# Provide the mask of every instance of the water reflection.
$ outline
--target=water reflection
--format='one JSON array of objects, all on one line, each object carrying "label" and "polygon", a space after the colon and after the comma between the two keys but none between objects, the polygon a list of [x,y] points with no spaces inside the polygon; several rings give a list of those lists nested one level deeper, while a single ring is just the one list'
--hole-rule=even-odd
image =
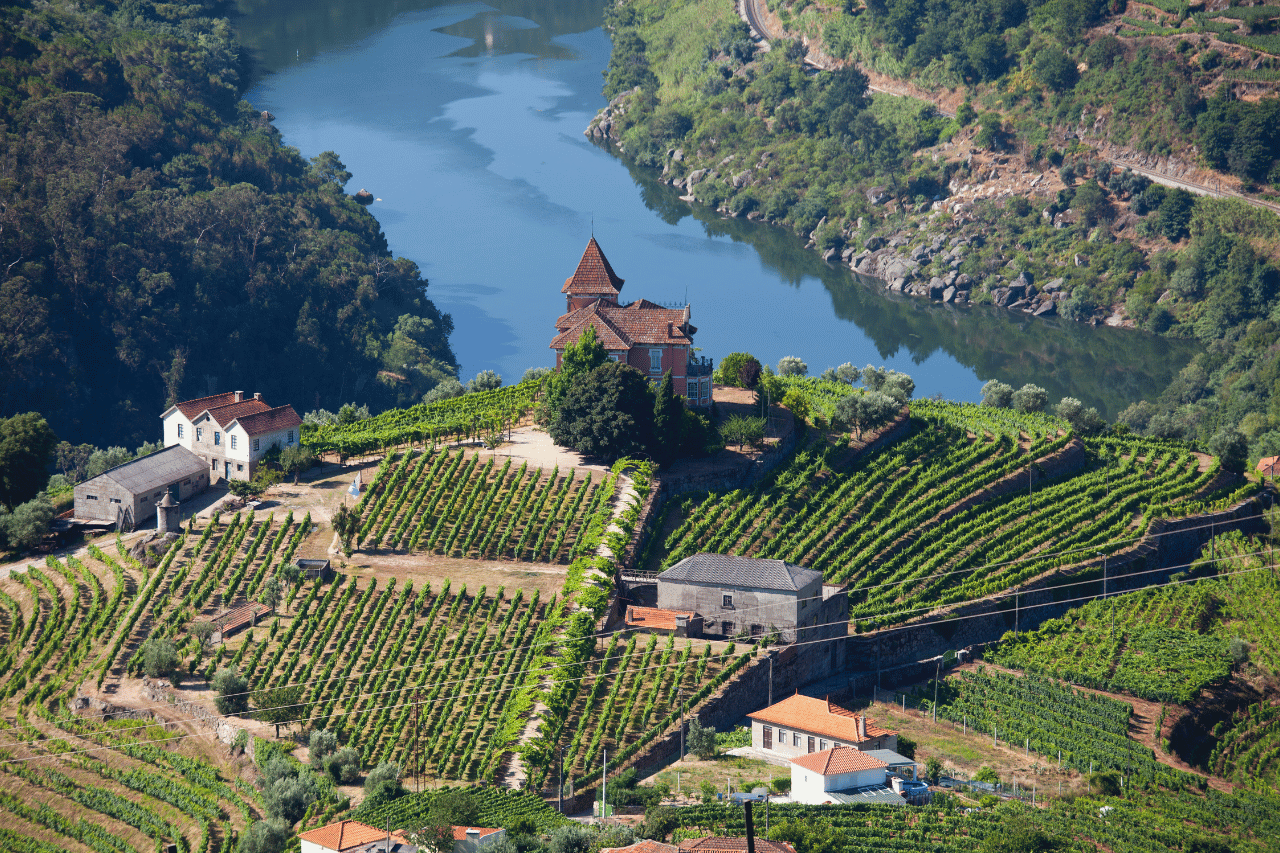
[{"label": "water reflection", "polygon": [[886,292],[880,283],[825,262],[787,230],[722,216],[703,206],[681,202],[678,191],[658,181],[653,170],[628,167],[646,205],[672,225],[692,215],[709,237],[728,237],[757,251],[763,265],[778,279],[799,287],[805,279],[818,278],[829,293],[835,317],[856,325],[886,361],[906,352],[919,365],[943,350],[982,378],[998,378],[1016,387],[1030,381],[1045,387],[1051,400],[1073,395],[1112,418],[1134,400],[1155,398],[1199,349],[1193,342],[1170,339],[1130,330],[1089,326],[1059,318],[1037,318],[989,305],[953,306]]},{"label": "water reflection", "polygon": [[366,186],[382,199],[372,207],[394,252],[416,260],[431,280],[430,296],[455,318],[454,344],[465,379],[486,368],[513,379],[530,366],[549,363],[552,321],[563,308],[560,285],[573,268],[592,227],[627,286],[625,297],[691,301],[703,354],[719,357],[732,350],[750,350],[769,362],[790,354],[803,355],[815,371],[847,361],[883,363],[915,374],[918,394],[975,400],[982,381],[1037,382],[1056,398],[1072,394],[1112,415],[1137,398],[1154,396],[1189,358],[1193,347],[1140,334],[1039,320],[991,307],[955,308],[888,294],[823,261],[790,232],[689,207],[651,171],[632,168],[582,137],[581,130],[604,103],[599,88],[610,45],[600,29],[602,0],[471,3],[348,0],[243,2],[238,34],[254,54],[260,79],[247,98],[275,114],[286,141],[310,156],[332,148],[354,174],[352,187]]}]

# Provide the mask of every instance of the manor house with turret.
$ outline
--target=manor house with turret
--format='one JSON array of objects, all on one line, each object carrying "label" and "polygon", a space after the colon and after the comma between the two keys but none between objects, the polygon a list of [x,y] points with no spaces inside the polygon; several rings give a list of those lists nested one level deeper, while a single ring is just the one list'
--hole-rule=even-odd
[{"label": "manor house with turret", "polygon": [[712,401],[712,361],[693,355],[693,337],[697,330],[690,322],[691,310],[687,303],[681,308],[670,308],[642,299],[626,304],[618,303],[624,280],[616,275],[593,236],[575,270],[561,288],[567,299],[567,312],[556,320],[557,333],[549,346],[556,351],[556,367],[560,366],[565,348],[577,342],[586,329],[591,326],[612,360],[626,363],[645,374],[656,385],[666,372],[671,372],[675,393],[685,396],[690,406],[709,407]]}]

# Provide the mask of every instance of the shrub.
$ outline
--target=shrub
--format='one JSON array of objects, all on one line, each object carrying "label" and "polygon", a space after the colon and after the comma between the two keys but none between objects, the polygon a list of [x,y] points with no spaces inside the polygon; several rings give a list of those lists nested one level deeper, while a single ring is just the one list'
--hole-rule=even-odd
[{"label": "shrub", "polygon": [[778,375],[785,376],[803,376],[807,374],[808,368],[806,363],[796,356],[787,356],[780,359],[777,369]]},{"label": "shrub", "polygon": [[217,670],[211,683],[212,687],[218,694],[214,701],[219,714],[240,714],[248,711],[248,682],[234,669],[227,667],[222,667]]}]

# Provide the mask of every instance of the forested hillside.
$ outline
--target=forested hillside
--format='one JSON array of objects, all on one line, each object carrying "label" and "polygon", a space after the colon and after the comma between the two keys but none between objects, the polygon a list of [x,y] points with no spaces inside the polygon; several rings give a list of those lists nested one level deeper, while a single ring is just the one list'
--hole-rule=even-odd
[{"label": "forested hillside", "polygon": [[1204,349],[1159,398],[1134,406],[1121,417],[1132,429],[1152,435],[1205,441],[1219,432],[1239,431],[1253,458],[1280,452],[1280,271],[1280,217],[1239,197],[1209,198],[1157,184],[1122,164],[1158,162],[1162,172],[1264,201],[1280,196],[1280,101],[1274,93],[1280,70],[1273,30],[1280,7],[1234,7],[1215,13],[1199,6],[1070,0],[1020,3],[901,0],[773,0],[757,3],[773,31],[768,52],[752,41],[731,0],[624,0],[607,13],[615,45],[603,92],[613,101],[592,126],[629,160],[658,170],[689,199],[734,216],[775,222],[803,235],[829,260],[880,277],[895,258],[907,272],[895,289],[940,300],[951,285],[956,304],[988,302],[1095,324],[1123,325],[1197,342]]},{"label": "forested hillside", "polygon": [[261,391],[272,404],[335,408],[352,399],[380,406],[410,404],[457,368],[448,340],[453,324],[426,297],[426,283],[413,261],[392,257],[377,221],[342,189],[350,175],[332,152],[309,161],[283,144],[269,117],[242,101],[243,63],[225,20],[213,18],[217,3],[176,5],[127,0],[76,4],[13,3],[0,13],[0,110],[4,136],[0,186],[0,414],[38,409],[63,440],[132,445],[158,436],[158,415],[170,402],[230,389]]}]

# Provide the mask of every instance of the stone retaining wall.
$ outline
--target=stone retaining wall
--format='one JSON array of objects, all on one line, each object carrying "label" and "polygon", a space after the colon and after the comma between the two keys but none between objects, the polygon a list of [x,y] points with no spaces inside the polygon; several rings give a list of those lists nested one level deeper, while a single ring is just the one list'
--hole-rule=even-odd
[{"label": "stone retaining wall", "polygon": [[[247,729],[233,724],[206,706],[182,699],[168,686],[167,682],[152,682],[143,680],[143,696],[149,701],[165,703],[176,708],[189,720],[198,722],[213,730],[220,741],[228,746],[234,745],[237,737],[242,732],[248,733]],[[254,755],[254,737],[247,736],[244,748],[247,755],[252,759]]]}]

